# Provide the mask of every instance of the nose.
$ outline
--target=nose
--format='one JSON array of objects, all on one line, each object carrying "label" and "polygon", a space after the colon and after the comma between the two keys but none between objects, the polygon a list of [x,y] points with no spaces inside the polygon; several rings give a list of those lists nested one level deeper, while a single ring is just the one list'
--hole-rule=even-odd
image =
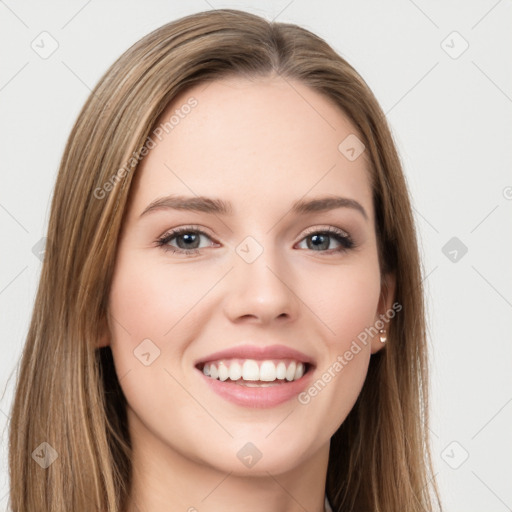
[{"label": "nose", "polygon": [[224,304],[225,313],[233,323],[248,322],[259,324],[269,324],[274,321],[283,322],[289,322],[296,319],[300,305],[300,301],[293,288],[294,279],[293,273],[285,261],[276,256],[275,251],[266,248],[255,261],[249,263],[235,254],[235,267],[230,274],[226,297]]}]

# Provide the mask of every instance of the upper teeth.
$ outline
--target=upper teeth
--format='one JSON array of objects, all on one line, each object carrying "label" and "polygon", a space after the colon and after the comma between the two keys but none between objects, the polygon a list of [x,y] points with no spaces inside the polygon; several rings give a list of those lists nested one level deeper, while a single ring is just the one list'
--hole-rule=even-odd
[{"label": "upper teeth", "polygon": [[231,359],[233,360],[223,360],[215,362],[206,363],[203,368],[203,373],[207,376],[223,381],[228,379],[235,381],[241,378],[245,381],[266,381],[270,382],[278,379],[290,381],[299,379],[303,376],[305,368],[303,363],[291,360],[282,360],[278,362],[270,360],[259,361],[250,359],[242,360]]}]

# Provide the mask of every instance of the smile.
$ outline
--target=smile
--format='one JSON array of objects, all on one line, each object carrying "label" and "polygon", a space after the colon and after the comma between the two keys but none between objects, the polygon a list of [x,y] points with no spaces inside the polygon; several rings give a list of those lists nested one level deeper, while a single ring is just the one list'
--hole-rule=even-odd
[{"label": "smile", "polygon": [[227,401],[238,406],[253,408],[269,408],[282,404],[295,398],[310,385],[314,369],[313,365],[293,360],[273,360],[231,359],[199,364],[195,366],[198,374],[208,387],[208,389]]},{"label": "smile", "polygon": [[222,381],[228,380],[241,383],[246,382],[252,382],[253,384],[257,381],[268,383],[279,381],[294,381],[299,379],[306,373],[308,365],[296,360],[267,360],[259,361],[252,359],[229,359],[205,363],[202,369],[204,375]]}]

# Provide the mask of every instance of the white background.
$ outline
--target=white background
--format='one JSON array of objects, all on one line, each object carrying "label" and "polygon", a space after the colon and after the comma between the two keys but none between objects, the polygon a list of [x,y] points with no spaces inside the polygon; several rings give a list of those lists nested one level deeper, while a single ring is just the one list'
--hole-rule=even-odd
[{"label": "white background", "polygon": [[[109,65],[134,42],[162,24],[194,12],[223,7],[239,8],[278,21],[298,24],[320,35],[356,68],[371,87],[387,115],[403,161],[412,196],[421,243],[428,302],[432,376],[432,433],[435,468],[447,512],[503,512],[512,509],[512,375],[512,274],[511,257],[512,209],[511,136],[512,128],[512,6],[510,0],[441,2],[420,0],[315,2],[302,0],[219,2],[194,1],[185,6],[175,1],[26,1],[0,0],[0,129],[2,144],[0,200],[0,283],[1,339],[0,382],[2,431],[0,481],[0,509],[6,509],[8,486],[7,459],[7,429],[18,360],[26,336],[41,265],[31,248],[45,235],[53,186],[64,145],[77,115],[92,88]],[[40,44],[43,30],[59,43],[56,51],[44,60],[30,46]],[[442,249],[451,238],[457,236],[459,248]],[[469,249],[461,258],[460,242]]]}]

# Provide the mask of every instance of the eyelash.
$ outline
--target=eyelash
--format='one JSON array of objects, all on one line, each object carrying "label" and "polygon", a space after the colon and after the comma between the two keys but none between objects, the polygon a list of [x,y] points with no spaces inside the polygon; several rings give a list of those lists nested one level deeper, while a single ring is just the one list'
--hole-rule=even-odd
[{"label": "eyelash", "polygon": [[[168,245],[171,240],[183,234],[193,233],[206,236],[211,239],[211,237],[197,226],[188,226],[179,228],[166,233],[156,241],[156,245],[167,252],[183,254],[187,256],[200,255],[201,249],[182,249]],[[342,230],[331,226],[324,229],[319,229],[315,228],[308,230],[300,241],[314,234],[321,235],[328,235],[334,238],[340,243],[340,247],[324,251],[313,251],[315,252],[331,254],[336,253],[342,253],[355,248],[355,244],[350,236]]]}]

